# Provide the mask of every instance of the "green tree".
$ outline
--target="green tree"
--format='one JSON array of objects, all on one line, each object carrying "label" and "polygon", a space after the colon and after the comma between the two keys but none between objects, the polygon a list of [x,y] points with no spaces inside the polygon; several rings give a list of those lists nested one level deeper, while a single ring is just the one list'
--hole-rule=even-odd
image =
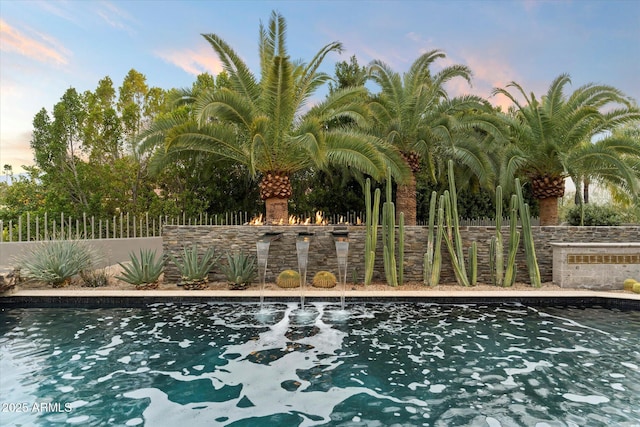
[{"label": "green tree", "polygon": [[112,162],[119,158],[123,155],[123,139],[121,121],[117,113],[115,106],[115,101],[116,91],[113,85],[111,78],[107,76],[99,81],[98,86],[94,92],[88,91],[84,93],[87,111],[87,116],[83,130],[84,134],[84,144],[90,152],[89,158],[91,162],[103,164]]},{"label": "green tree", "polygon": [[504,88],[496,88],[493,94],[501,94],[509,98],[514,105],[512,113],[499,115],[508,127],[513,144],[508,147],[502,169],[502,177],[512,177],[519,172],[528,177],[535,198],[540,202],[540,225],[558,225],[558,198],[564,195],[565,177],[570,177],[579,184],[584,176],[593,179],[614,182],[635,197],[638,193],[638,171],[637,165],[640,160],[640,145],[631,138],[614,136],[594,141],[594,136],[611,131],[626,123],[639,123],[640,113],[629,98],[614,87],[589,83],[566,95],[565,88],[570,82],[570,77],[563,73],[552,82],[546,94],[539,101],[532,92],[529,96],[519,84],[512,82],[506,87],[514,89],[515,94]]},{"label": "green tree", "polygon": [[154,118],[166,111],[166,94],[164,90],[155,87],[149,88],[146,82],[146,76],[131,68],[119,89],[117,107],[120,112],[123,132],[127,147],[133,161],[134,173],[128,193],[131,197],[131,206],[138,207],[138,198],[142,195],[146,197],[149,195],[149,175],[148,166],[150,157],[156,147],[145,144],[139,144],[138,135],[150,126]]},{"label": "green tree", "polygon": [[364,122],[364,110],[362,104],[351,102],[363,93],[364,88],[352,88],[334,92],[322,102],[309,109],[307,104],[318,88],[328,80],[329,76],[317,70],[330,52],[339,52],[343,46],[337,41],[323,47],[309,63],[290,60],[285,44],[286,26],[284,18],[274,11],[267,26],[260,25],[259,50],[261,78],[255,77],[233,49],[216,34],[203,35],[219,56],[228,75],[230,86],[207,91],[195,100],[195,119],[186,113],[157,121],[153,130],[143,136],[152,146],[157,140],[165,143],[165,152],[170,154],[184,150],[205,152],[217,159],[226,159],[245,166],[251,175],[259,178],[260,198],[265,201],[267,222],[287,221],[288,215],[288,201],[292,193],[290,178],[295,172],[313,167],[321,168],[328,164],[346,165],[377,177],[382,177],[387,167],[392,167],[395,176],[403,176],[402,163],[386,145],[367,135],[352,128],[328,129],[325,124],[339,117],[349,117],[357,123]]},{"label": "green tree", "polygon": [[335,70],[335,77],[334,82],[329,82],[329,92],[332,93],[341,89],[352,87],[361,87],[365,85],[367,80],[368,74],[367,68],[364,66],[360,66],[355,55],[350,58],[349,62],[343,61],[336,63]]}]

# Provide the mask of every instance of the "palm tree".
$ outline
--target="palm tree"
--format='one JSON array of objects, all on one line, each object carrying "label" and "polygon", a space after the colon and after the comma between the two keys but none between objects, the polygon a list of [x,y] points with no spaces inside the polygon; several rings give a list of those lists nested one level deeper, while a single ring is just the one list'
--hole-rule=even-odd
[{"label": "palm tree", "polygon": [[330,52],[340,52],[343,46],[338,42],[329,43],[320,50],[309,63],[290,60],[285,45],[286,25],[283,17],[273,11],[266,29],[261,23],[259,35],[260,79],[253,75],[247,66],[227,43],[214,33],[203,35],[218,55],[228,76],[228,86],[205,91],[194,99],[192,114],[184,114],[159,120],[152,131],[143,136],[151,141],[163,141],[166,155],[195,150],[245,165],[254,177],[259,177],[260,197],[266,202],[266,223],[276,223],[288,220],[288,201],[292,192],[290,178],[293,173],[313,167],[322,168],[330,164],[349,167],[380,179],[390,166],[394,176],[401,178],[406,174],[401,158],[383,142],[351,127],[329,128],[326,123],[347,117],[352,124],[365,124],[365,109],[361,102],[355,102],[366,89],[361,87],[333,91],[325,100],[309,109],[308,104],[318,88],[331,78],[318,70],[323,60]]},{"label": "palm tree", "polygon": [[503,168],[502,177],[512,177],[519,173],[525,174],[531,184],[534,197],[540,201],[540,225],[558,225],[558,199],[564,195],[565,177],[570,177],[578,184],[583,177],[599,179],[624,185],[632,195],[636,195],[638,191],[637,163],[640,159],[640,145],[633,139],[613,137],[593,142],[594,136],[605,134],[618,126],[640,120],[640,112],[622,92],[610,86],[590,83],[580,87],[567,97],[564,92],[565,85],[570,84],[570,77],[563,73],[553,81],[545,95],[539,101],[533,93],[527,95],[523,88],[515,82],[508,84],[525,102],[521,103],[514,94],[503,88],[496,88],[492,93],[505,95],[514,105],[511,114],[500,115],[510,131],[513,144],[509,148]]},{"label": "palm tree", "polygon": [[375,132],[398,150],[412,173],[409,179],[403,184],[398,185],[396,200],[397,212],[404,212],[406,224],[416,225],[416,182],[415,175],[420,169],[424,157],[434,180],[436,164],[444,159],[452,159],[467,168],[485,184],[491,181],[493,172],[488,155],[474,136],[479,129],[494,134],[496,129],[489,113],[490,105],[479,97],[468,95],[450,99],[443,85],[457,77],[470,82],[471,72],[468,67],[461,65],[449,66],[432,75],[429,67],[438,59],[446,56],[442,51],[434,50],[422,55],[413,63],[408,72],[401,76],[383,62],[373,61],[369,67],[369,77],[380,86],[381,90],[373,99],[369,106],[374,118]]}]

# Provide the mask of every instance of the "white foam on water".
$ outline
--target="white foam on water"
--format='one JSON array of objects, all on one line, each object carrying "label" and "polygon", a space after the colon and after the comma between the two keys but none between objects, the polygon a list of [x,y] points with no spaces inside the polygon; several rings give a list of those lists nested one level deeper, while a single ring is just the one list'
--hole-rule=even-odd
[{"label": "white foam on water", "polygon": [[88,404],[90,403],[87,401],[82,400],[79,400],[69,403],[69,408],[73,410],[74,409],[79,408]]},{"label": "white foam on water", "polygon": [[620,364],[631,369],[636,371],[640,370],[640,368],[636,365],[630,362],[621,362]]},{"label": "white foam on water", "polygon": [[73,391],[74,389],[74,387],[68,386],[61,386],[56,388],[63,393],[67,393]]},{"label": "white foam on water", "polygon": [[[256,339],[240,344],[229,345],[225,349],[225,354],[239,354],[246,356],[228,359],[228,363],[214,372],[204,372],[198,375],[188,375],[177,372],[157,372],[181,381],[208,378],[216,389],[225,385],[242,385],[239,398],[221,402],[202,402],[180,405],[170,401],[162,390],[149,388],[124,393],[125,398],[151,398],[151,403],[143,413],[146,424],[178,425],[188,418],[190,426],[209,425],[211,421],[223,413],[227,424],[250,417],[261,417],[281,413],[296,413],[304,418],[303,426],[329,422],[335,406],[352,396],[363,393],[377,398],[399,403],[401,407],[426,406],[426,402],[416,399],[404,400],[382,395],[364,387],[332,387],[324,391],[309,391],[310,382],[300,378],[297,373],[321,367],[321,371],[331,371],[343,363],[338,353],[346,334],[324,323],[322,319],[325,305],[317,304],[318,313],[312,324],[318,332],[294,341],[298,344],[307,345],[303,351],[297,351],[291,347],[291,339],[286,336],[290,326],[291,315],[297,304],[289,304],[281,320],[259,335]],[[268,350],[280,350],[279,357],[259,363],[254,362],[255,357],[247,358]],[[296,391],[289,391],[279,385],[290,380],[299,384]],[[253,406],[238,405],[240,400],[251,402]],[[317,421],[306,418],[306,413],[321,420]]]},{"label": "white foam on water", "polygon": [[573,348],[552,347],[544,349],[535,349],[516,347],[509,347],[506,351],[519,353],[524,354],[531,352],[536,353],[549,354],[553,355],[563,353],[580,353],[582,352],[597,355],[601,352],[578,345]]},{"label": "white foam on water", "polygon": [[625,376],[624,374],[616,373],[609,373],[609,376],[613,378],[625,378]]},{"label": "white foam on water", "polygon": [[52,356],[56,356],[62,353],[62,351],[60,350],[55,350],[52,352]]},{"label": "white foam on water", "polygon": [[76,361],[81,359],[81,356],[79,354],[75,354],[71,357],[70,361]]},{"label": "white foam on water", "polygon": [[83,424],[87,422],[90,419],[89,416],[83,415],[82,416],[72,417],[67,419],[66,422],[68,424]]},{"label": "white foam on water", "polygon": [[502,427],[502,424],[496,419],[492,417],[486,417],[486,421],[488,426],[491,427]]},{"label": "white foam on water", "polygon": [[430,386],[430,382],[427,380],[426,379],[423,383],[413,382],[407,385],[407,389],[408,388],[413,391],[417,390],[419,388],[425,388]]},{"label": "white foam on water", "polygon": [[626,389],[624,387],[621,383],[613,383],[609,385],[612,387],[610,388],[612,388],[619,391],[626,391]]},{"label": "white foam on water", "polygon": [[503,332],[498,335],[513,339],[525,339],[528,337],[516,335],[511,333]]},{"label": "white foam on water", "polygon": [[442,393],[446,387],[446,385],[440,384],[434,384],[430,386],[429,391],[429,392],[434,393]]},{"label": "white foam on water", "polygon": [[[565,325],[590,330],[609,336],[611,335],[610,333],[599,329],[583,325],[573,320],[559,316],[549,314],[532,308],[533,310],[537,312],[540,317],[548,317],[556,319],[563,321]],[[567,330],[560,328],[553,328],[558,329],[566,331],[575,333],[576,331],[571,330]]]},{"label": "white foam on water", "polygon": [[112,352],[115,348],[117,346],[123,343],[124,341],[122,340],[120,335],[116,335],[111,338],[111,342],[110,343],[106,345],[101,347],[97,350],[94,352],[102,356],[106,356]]},{"label": "white foam on water", "polygon": [[575,402],[593,404],[593,405],[610,402],[607,397],[595,395],[579,395],[570,393],[566,393],[562,395],[565,399]]},{"label": "white foam on water", "polygon": [[204,369],[204,365],[196,365],[192,367],[194,370],[201,371]]},{"label": "white foam on water", "polygon": [[194,342],[187,339],[184,339],[184,340],[177,344],[182,348],[186,348],[190,347],[190,345]]},{"label": "white foam on water", "polygon": [[61,378],[63,379],[72,380],[79,380],[85,378],[84,376],[73,376],[73,374],[69,373],[64,373]]},{"label": "white foam on water", "polygon": [[129,420],[124,424],[127,426],[135,426],[140,425],[144,423],[144,420],[141,418],[134,418]]},{"label": "white foam on water", "polygon": [[504,368],[505,373],[509,376],[519,375],[520,374],[533,372],[536,368],[541,367],[552,367],[553,365],[549,362],[542,360],[543,361],[532,362],[524,360],[525,368]]},{"label": "white foam on water", "polygon": [[122,358],[118,359],[116,360],[121,363],[128,364],[131,362],[131,356],[123,356]]}]

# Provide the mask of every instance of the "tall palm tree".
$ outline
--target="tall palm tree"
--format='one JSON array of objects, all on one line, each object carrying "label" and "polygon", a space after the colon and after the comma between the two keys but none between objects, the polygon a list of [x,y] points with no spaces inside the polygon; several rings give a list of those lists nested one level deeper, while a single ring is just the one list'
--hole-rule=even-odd
[{"label": "tall palm tree", "polygon": [[459,164],[464,166],[485,183],[491,181],[493,172],[488,155],[473,135],[479,128],[486,132],[496,133],[494,116],[487,113],[491,106],[483,99],[470,95],[450,99],[443,85],[457,77],[470,82],[471,72],[468,67],[459,64],[447,67],[433,75],[429,67],[438,59],[446,56],[442,51],[433,50],[422,55],[413,63],[408,72],[401,76],[382,61],[373,61],[369,67],[369,77],[380,86],[380,91],[369,105],[374,119],[375,132],[398,150],[412,173],[409,179],[403,184],[398,185],[396,203],[398,212],[404,212],[406,224],[416,225],[416,185],[415,174],[420,170],[423,157],[430,170],[430,174],[435,181],[435,168],[439,159],[453,159]]},{"label": "tall palm tree", "polygon": [[558,199],[564,195],[565,177],[571,177],[577,183],[583,177],[615,182],[625,186],[631,194],[636,195],[638,191],[637,163],[640,159],[640,145],[631,139],[614,137],[592,142],[594,136],[606,133],[623,124],[637,122],[640,118],[640,112],[622,92],[610,86],[590,83],[578,88],[568,96],[564,93],[565,86],[571,82],[568,74],[562,74],[553,81],[545,95],[539,101],[532,92],[529,96],[519,84],[512,82],[506,87],[515,89],[515,95],[505,88],[496,88],[492,93],[505,95],[514,105],[511,114],[500,115],[509,129],[513,144],[509,148],[503,168],[503,177],[510,177],[523,172],[529,179],[534,197],[540,201],[540,225],[558,225]]},{"label": "tall palm tree", "polygon": [[[229,86],[208,90],[197,96],[193,104],[193,113],[164,118],[155,123],[153,130],[143,136],[150,141],[163,141],[166,155],[186,151],[201,151],[245,165],[254,177],[259,177],[260,196],[265,202],[267,223],[288,221],[288,201],[292,193],[290,178],[293,173],[310,167],[322,168],[330,164],[348,166],[380,180],[390,166],[393,175],[401,179],[407,174],[401,159],[385,142],[355,129],[355,125],[365,125],[365,108],[359,100],[366,89],[362,87],[334,91],[321,102],[311,108],[307,105],[318,88],[331,78],[318,70],[323,60],[330,52],[340,52],[343,46],[338,42],[329,43],[318,52],[309,63],[290,60],[285,44],[286,26],[284,17],[273,11],[266,28],[261,23],[259,35],[260,79],[253,75],[247,66],[227,43],[214,33],[203,35],[218,55],[228,76]],[[354,126],[334,128],[325,124],[347,117]]]}]

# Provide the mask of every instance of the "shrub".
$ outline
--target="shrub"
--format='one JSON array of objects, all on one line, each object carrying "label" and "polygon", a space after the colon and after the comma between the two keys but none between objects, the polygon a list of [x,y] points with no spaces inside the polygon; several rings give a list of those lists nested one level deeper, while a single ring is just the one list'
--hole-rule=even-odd
[{"label": "shrub", "polygon": [[163,273],[164,263],[162,257],[156,260],[156,251],[152,251],[148,249],[141,249],[138,257],[135,253],[130,253],[130,264],[126,265],[121,263],[118,264],[123,268],[123,272],[121,276],[116,276],[116,278],[139,287],[156,287],[159,277]]},{"label": "shrub", "polygon": [[[569,209],[566,214],[566,221],[571,225],[578,226],[582,225],[587,226],[616,226],[621,224],[621,218],[615,209],[609,206],[589,204],[585,204],[583,213],[581,206],[577,205]],[[580,220],[584,214],[583,221]]]},{"label": "shrub", "polygon": [[83,242],[75,240],[42,241],[15,259],[21,270],[21,274],[28,279],[45,282],[55,287],[61,287],[67,285],[73,277],[91,268],[96,254]]},{"label": "shrub", "polygon": [[191,248],[184,248],[181,258],[170,257],[179,269],[183,286],[189,287],[204,284],[208,281],[208,274],[220,257],[214,255],[214,248],[210,248],[199,258],[197,246],[195,242]]},{"label": "shrub", "polygon": [[254,256],[246,254],[243,252],[226,253],[227,263],[220,266],[222,271],[229,283],[229,287],[233,289],[244,289],[250,285],[257,276],[257,268],[255,258]]},{"label": "shrub", "polygon": [[109,281],[109,275],[103,270],[90,270],[81,272],[80,271],[80,276],[85,287],[103,287],[108,285]]}]

